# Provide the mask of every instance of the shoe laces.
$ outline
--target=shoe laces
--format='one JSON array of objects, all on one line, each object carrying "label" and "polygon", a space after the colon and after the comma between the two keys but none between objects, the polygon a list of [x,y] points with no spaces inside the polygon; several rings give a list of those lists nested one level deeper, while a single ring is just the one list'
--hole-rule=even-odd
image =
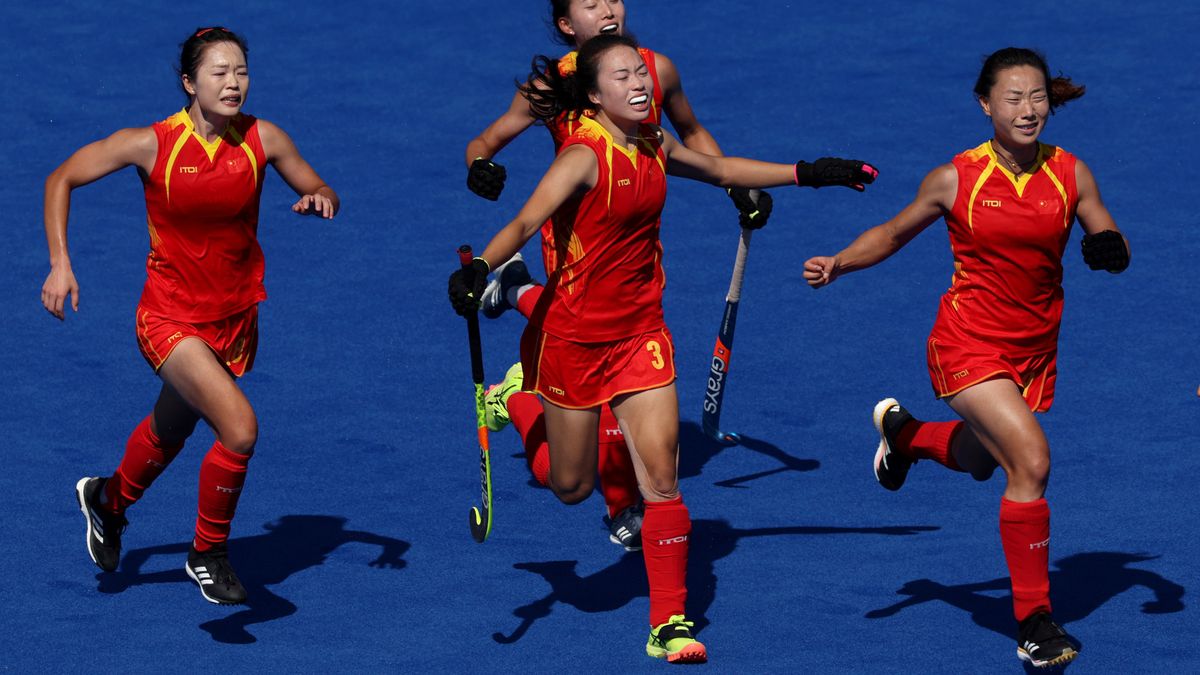
[{"label": "shoe laces", "polygon": [[228,549],[223,546],[218,546],[200,554],[214,582],[229,585],[241,584],[228,560]]},{"label": "shoe laces", "polygon": [[1052,618],[1048,613],[1039,612],[1026,620],[1021,627],[1022,640],[1040,645],[1056,639],[1065,639],[1067,634]]},{"label": "shoe laces", "polygon": [[695,626],[693,621],[687,621],[683,615],[672,615],[667,623],[661,625],[653,631],[654,639],[659,643],[664,645],[670,640],[679,638],[694,639],[691,632],[691,628]]},{"label": "shoe laces", "polygon": [[124,533],[128,525],[128,519],[122,514],[115,513],[101,506],[94,509],[98,513],[102,523],[104,537],[112,537],[119,541],[120,538]]}]

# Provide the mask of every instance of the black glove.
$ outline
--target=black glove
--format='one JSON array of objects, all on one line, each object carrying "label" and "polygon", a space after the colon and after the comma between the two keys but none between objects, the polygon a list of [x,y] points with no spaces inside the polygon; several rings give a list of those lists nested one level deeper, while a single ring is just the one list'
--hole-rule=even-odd
[{"label": "black glove", "polygon": [[478,310],[481,296],[487,285],[487,277],[490,271],[489,265],[483,258],[475,257],[469,266],[459,268],[450,275],[448,291],[450,302],[456,313],[463,316]]},{"label": "black glove", "polygon": [[467,185],[470,190],[481,197],[489,200],[496,201],[504,187],[507,172],[503,166],[483,158],[476,158],[472,163],[468,172]]},{"label": "black glove", "polygon": [[826,157],[817,160],[811,164],[801,161],[796,163],[795,178],[797,185],[818,188],[826,186],[846,186],[861,192],[865,190],[865,185],[873,182],[879,171],[869,164],[861,161]]},{"label": "black glove", "polygon": [[1104,270],[1114,273],[1119,273],[1128,267],[1130,259],[1128,249],[1121,234],[1113,230],[1105,230],[1098,233],[1085,235],[1081,242],[1083,258],[1092,270]]},{"label": "black glove", "polygon": [[730,188],[726,190],[739,212],[739,222],[742,228],[753,229],[762,228],[767,222],[773,207],[773,201],[770,195],[764,191],[745,188]]}]

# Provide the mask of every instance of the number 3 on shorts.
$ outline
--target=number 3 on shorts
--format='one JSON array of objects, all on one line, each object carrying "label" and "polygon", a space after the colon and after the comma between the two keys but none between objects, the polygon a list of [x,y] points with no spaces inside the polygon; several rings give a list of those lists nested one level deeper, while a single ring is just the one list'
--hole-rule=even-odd
[{"label": "number 3 on shorts", "polygon": [[645,349],[651,353],[652,359],[651,364],[656,370],[660,370],[664,367],[665,363],[661,353],[661,346],[656,340],[649,340],[645,345]]}]

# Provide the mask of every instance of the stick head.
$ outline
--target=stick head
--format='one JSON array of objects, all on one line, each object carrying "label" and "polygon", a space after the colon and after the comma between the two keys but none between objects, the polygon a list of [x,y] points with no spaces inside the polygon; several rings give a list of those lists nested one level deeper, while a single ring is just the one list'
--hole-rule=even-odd
[{"label": "stick head", "polygon": [[485,507],[482,512],[476,507],[471,507],[470,512],[470,528],[473,539],[478,543],[483,543],[487,538],[490,533],[491,525],[492,524],[490,511]]}]

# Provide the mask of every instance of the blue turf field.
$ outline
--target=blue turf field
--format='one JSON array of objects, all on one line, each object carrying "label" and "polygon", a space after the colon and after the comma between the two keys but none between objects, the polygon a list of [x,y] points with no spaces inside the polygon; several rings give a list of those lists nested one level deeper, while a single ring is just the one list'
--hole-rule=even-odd
[{"label": "blue turf field", "polygon": [[[0,278],[5,387],[0,393],[0,436],[4,442],[0,671],[60,672],[109,667],[132,671],[392,672],[643,671],[667,667],[643,656],[647,602],[642,560],[607,543],[598,497],[572,509],[530,485],[513,431],[493,435],[496,526],[491,541],[475,545],[465,522],[478,493],[466,332],[445,303],[445,279],[464,240],[479,246],[517,210],[550,160],[549,138],[535,129],[499,155],[511,178],[498,205],[465,190],[464,144],[503,110],[533,53],[558,54],[543,25],[544,3],[249,2],[220,15],[177,4],[18,1],[6,19],[1,200],[10,210]],[[1056,115],[1042,139],[1069,148],[1092,166],[1110,210],[1133,244],[1133,267],[1120,277],[1086,270],[1074,234],[1066,259],[1066,297],[1055,408],[1042,419],[1054,452],[1052,578],[1056,615],[1084,644],[1074,673],[1197,672],[1198,455],[1197,191],[1190,172],[1200,81],[1190,43],[1200,29],[1198,6],[1173,2],[905,3],[699,2],[632,0],[629,25],[644,43],[676,61],[695,111],[728,153],[785,161],[831,154],[871,160],[883,173],[867,193],[776,189],[773,221],[753,242],[723,423],[748,437],[743,447],[718,449],[697,430],[707,368],[738,236],[734,208],[717,189],[673,179],[664,220],[668,320],[676,339],[682,410],[682,488],[694,519],[689,605],[716,672],[1017,672],[1004,565],[995,524],[1002,479],[982,485],[922,463],[899,494],[883,492],[871,477],[873,403],[894,394],[920,417],[945,419],[950,411],[932,398],[924,366],[924,340],[952,271],[944,227],[937,224],[889,261],[815,294],[802,286],[797,265],[810,254],[830,254],[907,203],[925,172],[991,133],[970,94],[982,55],[1009,44],[1043,48],[1052,66],[1088,86],[1088,94]],[[172,69],[179,43],[195,26],[222,23],[249,37],[253,84],[247,111],[280,124],[342,199],[343,211],[332,224],[294,217],[283,181],[268,178],[259,233],[269,262],[257,365],[244,382],[262,429],[230,548],[252,598],[243,609],[205,604],[181,569],[193,524],[198,463],[212,436],[204,429],[133,511],[121,570],[101,576],[88,560],[71,487],[80,476],[111,472],[131,428],[150,408],[159,385],[136,351],[131,321],[144,276],[147,239],[140,184],[131,169],[75,192],[70,236],[83,307],[60,325],[41,310],[37,293],[47,271],[41,213],[43,179],[76,148],[122,127],[148,125],[183,105]],[[488,379],[497,380],[515,357],[521,319],[508,316],[483,324]]]}]

